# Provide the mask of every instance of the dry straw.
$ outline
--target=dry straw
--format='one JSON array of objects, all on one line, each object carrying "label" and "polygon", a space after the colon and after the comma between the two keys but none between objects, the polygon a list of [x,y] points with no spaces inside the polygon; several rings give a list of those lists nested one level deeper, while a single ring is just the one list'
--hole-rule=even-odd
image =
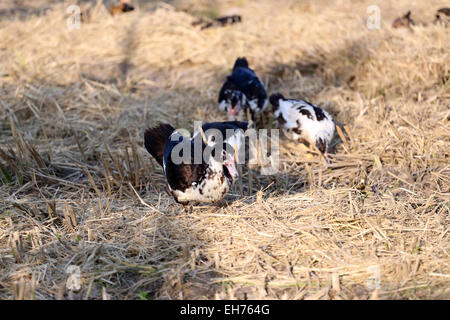
[{"label": "dry straw", "polygon": [[[445,5],[442,1],[412,1],[381,2],[382,22],[380,31],[365,28],[366,10],[372,2],[326,1],[223,1],[218,8],[209,8],[206,2],[199,2],[195,13],[224,12],[234,6],[244,21],[229,27],[200,30],[190,26],[195,17],[176,8],[193,8],[194,1],[176,1],[175,5],[138,3],[134,12],[112,17],[101,7],[91,14],[96,3],[82,5],[87,20],[78,31],[66,29],[66,4],[50,4],[45,15],[0,16],[0,271],[0,299],[181,299],[247,298],[306,299],[419,299],[450,298],[449,286],[450,116],[450,33],[445,27],[428,23],[409,30],[391,29],[391,20],[411,9],[417,20],[432,21],[435,10]],[[327,168],[316,153],[281,138],[280,171],[276,176],[262,176],[255,170],[243,169],[242,186],[238,182],[220,204],[194,206],[189,214],[166,193],[163,172],[143,148],[143,129],[162,121],[192,130],[193,120],[216,121],[227,116],[218,112],[216,101],[219,88],[237,56],[246,56],[271,93],[278,91],[289,97],[303,97],[320,105],[332,114],[339,125],[330,164]],[[66,287],[69,266],[80,267],[80,289]],[[268,112],[264,123],[274,123]]]}]

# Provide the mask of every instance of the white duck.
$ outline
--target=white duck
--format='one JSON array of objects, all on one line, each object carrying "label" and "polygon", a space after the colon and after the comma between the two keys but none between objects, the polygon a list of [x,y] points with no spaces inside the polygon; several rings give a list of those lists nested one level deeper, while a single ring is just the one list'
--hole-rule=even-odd
[{"label": "white duck", "polygon": [[287,137],[296,140],[303,139],[310,143],[311,146],[315,146],[320,152],[329,164],[328,152],[328,148],[333,138],[335,130],[335,124],[331,115],[324,110],[304,100],[286,99],[281,93],[271,94],[269,99],[272,105],[274,116],[278,123],[279,127],[283,130]]}]

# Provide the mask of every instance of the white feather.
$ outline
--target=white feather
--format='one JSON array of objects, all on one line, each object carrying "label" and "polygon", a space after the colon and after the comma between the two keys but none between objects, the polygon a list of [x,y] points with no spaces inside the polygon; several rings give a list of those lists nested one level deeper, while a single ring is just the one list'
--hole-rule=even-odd
[{"label": "white feather", "polygon": [[226,100],[222,100],[219,104],[219,110],[224,111],[226,111],[229,104]]},{"label": "white feather", "polygon": [[[325,118],[319,121],[316,117],[316,114],[313,107],[308,103],[302,100],[285,100],[279,99],[279,108],[274,113],[275,118],[282,116],[286,123],[282,123],[282,128],[288,137],[294,140],[302,138],[314,145],[317,138],[322,137],[330,143],[334,135],[335,127],[331,114],[322,109],[321,109],[325,116]],[[311,120],[307,115],[301,113],[300,110],[306,110],[311,114],[312,118]],[[301,130],[301,134],[299,135],[291,130],[297,128]]]},{"label": "white feather", "polygon": [[[169,188],[179,202],[185,202],[194,201],[208,203],[216,202],[222,199],[224,195],[228,192],[229,188],[232,183],[226,176],[224,180],[222,177],[224,175],[222,162],[215,161],[213,157],[211,157],[209,163],[209,167],[206,175],[200,184],[193,182],[191,187],[188,188],[183,191],[179,190],[172,190],[169,185]],[[244,134],[238,129],[234,134],[224,141],[234,147],[235,145],[239,149],[243,140]],[[201,131],[197,128],[194,132],[192,139],[194,139]],[[208,139],[208,144],[212,146],[216,144]],[[164,173],[166,170],[166,166],[164,161]]]},{"label": "white feather", "polygon": [[224,195],[229,191],[230,182],[226,179],[220,179],[223,175],[223,169],[222,164],[213,160],[210,164],[209,170],[207,172],[206,177],[202,180],[200,184],[194,183],[193,182],[192,186],[184,190],[186,191],[174,190],[172,191],[175,196],[179,202],[183,202],[196,201],[200,202],[209,203],[216,202],[222,199]]},{"label": "white feather", "polygon": [[251,110],[253,110],[257,109],[258,105],[257,104],[257,99],[252,99],[254,100],[248,100],[248,104]]},{"label": "white feather", "polygon": [[267,97],[264,101],[264,103],[262,109],[259,111],[261,112],[265,111],[266,107],[267,109],[268,104],[268,100]]}]

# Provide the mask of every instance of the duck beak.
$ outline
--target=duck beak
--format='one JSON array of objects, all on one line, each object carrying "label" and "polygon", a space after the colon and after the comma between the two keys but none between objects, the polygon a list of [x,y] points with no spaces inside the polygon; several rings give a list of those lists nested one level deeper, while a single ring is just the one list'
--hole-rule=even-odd
[{"label": "duck beak", "polygon": [[227,158],[224,164],[228,170],[229,173],[233,179],[240,175],[237,169],[236,164],[235,157],[237,156],[232,157],[231,155],[227,155]]},{"label": "duck beak", "polygon": [[230,121],[236,120],[237,119],[237,115],[240,109],[240,105],[238,102],[234,107],[230,104],[228,108],[228,116]]},{"label": "duck beak", "polygon": [[231,115],[235,116],[236,115],[238,110],[237,106],[234,107],[230,106],[228,113]]},{"label": "duck beak", "polygon": [[327,164],[330,164],[330,159],[329,161],[328,153],[326,152],[322,154]]}]

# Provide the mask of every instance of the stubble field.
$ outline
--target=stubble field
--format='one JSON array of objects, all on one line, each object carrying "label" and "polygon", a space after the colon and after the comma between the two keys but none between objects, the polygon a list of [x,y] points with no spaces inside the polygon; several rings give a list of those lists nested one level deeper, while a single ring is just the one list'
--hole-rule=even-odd
[{"label": "stubble field", "polygon": [[[164,3],[138,1],[134,12],[112,17],[93,1],[80,1],[85,16],[80,29],[67,29],[69,1],[20,1],[20,6],[8,0],[0,8],[0,299],[432,299],[450,299],[449,213],[450,201],[450,29],[432,23],[435,11],[445,5],[444,1],[288,1],[171,1]],[[335,119],[340,130],[333,143],[334,150],[330,167],[300,145],[281,138],[280,172],[275,176],[263,176],[256,170],[244,169],[242,183],[237,183],[220,204],[194,206],[190,213],[167,195],[161,167],[148,154],[143,145],[143,130],[162,121],[191,130],[194,120],[209,121],[227,120],[217,109],[217,94],[236,57],[245,56],[266,86],[268,93],[280,92],[289,97],[304,98],[326,109]],[[212,17],[230,12],[242,14],[242,24],[201,30],[190,25],[198,17]],[[373,30],[366,28],[367,6],[377,4],[381,11],[381,29]],[[412,30],[391,28],[392,20],[410,10],[417,24]],[[68,282],[70,266],[80,267],[80,286],[71,287]]]}]

